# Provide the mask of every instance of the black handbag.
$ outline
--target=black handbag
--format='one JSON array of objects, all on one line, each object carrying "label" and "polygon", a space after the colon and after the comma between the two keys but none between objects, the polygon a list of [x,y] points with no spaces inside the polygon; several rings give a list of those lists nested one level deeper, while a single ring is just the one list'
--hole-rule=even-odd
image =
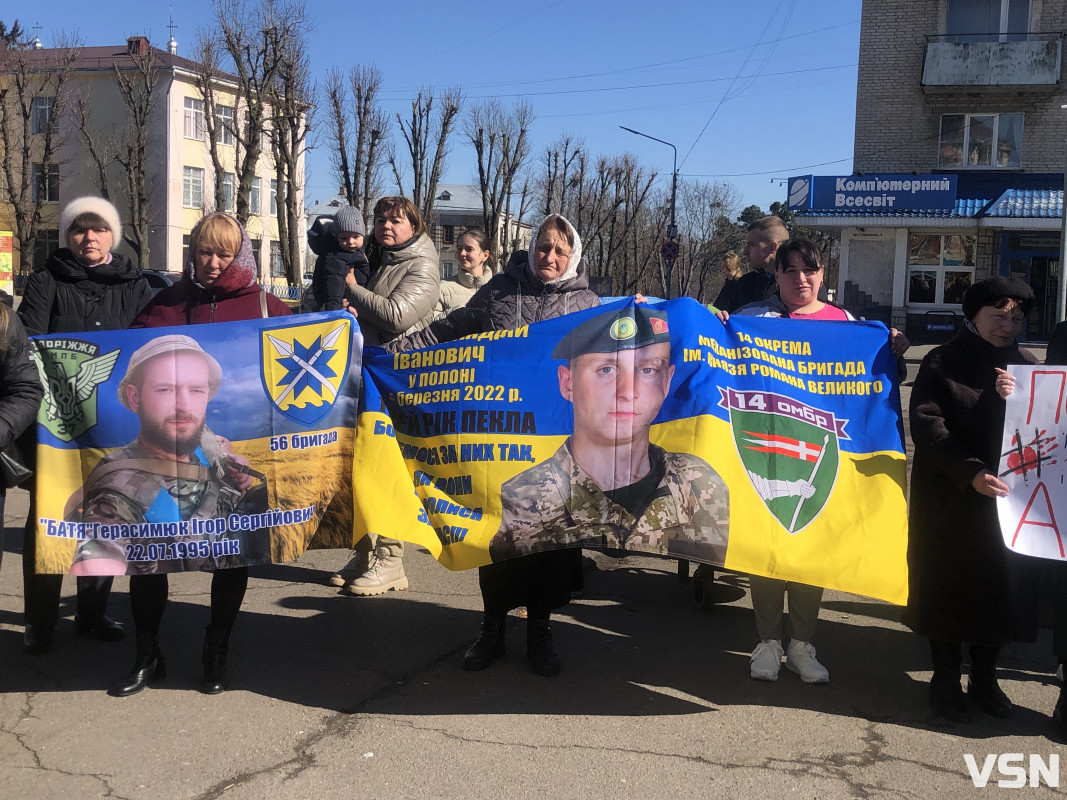
[{"label": "black handbag", "polygon": [[9,489],[17,487],[30,479],[33,475],[33,470],[24,465],[19,459],[17,450],[13,442],[6,450],[0,451],[0,488]]}]

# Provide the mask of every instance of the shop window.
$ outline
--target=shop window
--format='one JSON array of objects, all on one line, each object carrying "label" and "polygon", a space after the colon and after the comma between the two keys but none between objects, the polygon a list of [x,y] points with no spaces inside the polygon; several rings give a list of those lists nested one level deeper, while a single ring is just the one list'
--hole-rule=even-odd
[{"label": "shop window", "polygon": [[908,242],[908,305],[956,306],[962,303],[963,294],[973,281],[977,238],[972,235],[911,233]]},{"label": "shop window", "polygon": [[1007,114],[951,114],[942,116],[939,145],[938,164],[940,168],[966,169],[971,168],[992,168],[1017,169],[1021,167],[1021,152],[1023,115],[1019,113]]}]

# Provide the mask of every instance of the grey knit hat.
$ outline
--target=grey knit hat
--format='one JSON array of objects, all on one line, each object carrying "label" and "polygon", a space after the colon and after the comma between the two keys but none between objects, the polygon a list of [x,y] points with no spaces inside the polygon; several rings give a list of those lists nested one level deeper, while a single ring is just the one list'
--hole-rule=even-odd
[{"label": "grey knit hat", "polygon": [[68,246],[67,238],[72,223],[80,216],[87,214],[93,214],[102,219],[107,225],[113,237],[112,250],[116,249],[122,242],[122,229],[118,210],[108,201],[98,196],[83,196],[73,200],[64,207],[60,215],[60,225],[59,238],[60,246]]},{"label": "grey knit hat", "polygon": [[334,217],[334,228],[337,234],[344,233],[354,233],[365,236],[365,224],[362,214],[357,208],[350,206],[342,206],[337,212]]}]

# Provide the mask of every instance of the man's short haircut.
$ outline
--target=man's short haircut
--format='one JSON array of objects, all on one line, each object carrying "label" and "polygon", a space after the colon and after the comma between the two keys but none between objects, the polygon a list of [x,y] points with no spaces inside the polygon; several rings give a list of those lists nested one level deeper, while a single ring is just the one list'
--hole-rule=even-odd
[{"label": "man's short haircut", "polygon": [[776,242],[780,244],[790,238],[788,229],[781,218],[772,215],[757,220],[748,226],[748,232],[759,232],[766,239]]},{"label": "man's short haircut", "polygon": [[[547,231],[554,231],[565,238],[571,248],[575,246],[574,234],[571,227],[561,215],[557,214],[550,214],[544,221],[538,231],[538,238]],[[536,247],[536,239],[534,244]]]},{"label": "man's short haircut", "polygon": [[190,242],[190,253],[195,259],[195,254],[204,243],[236,256],[240,252],[243,242],[242,230],[238,222],[227,214],[221,213],[214,213],[204,218],[196,227],[194,231],[194,238]]},{"label": "man's short haircut", "polygon": [[413,231],[412,239],[426,232],[426,226],[419,211],[411,200],[402,196],[392,196],[379,199],[373,210],[373,217],[382,216],[392,211],[399,211],[408,219]]},{"label": "man's short haircut", "polygon": [[797,253],[807,268],[815,270],[819,270],[823,268],[821,252],[817,245],[809,239],[803,238],[787,239],[787,241],[779,245],[775,258],[776,271],[783,271],[788,265],[790,254]]}]

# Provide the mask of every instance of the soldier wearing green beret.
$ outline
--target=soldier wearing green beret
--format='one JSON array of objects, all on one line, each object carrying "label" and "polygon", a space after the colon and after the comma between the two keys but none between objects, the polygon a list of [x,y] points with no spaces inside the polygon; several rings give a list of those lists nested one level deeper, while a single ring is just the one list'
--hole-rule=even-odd
[{"label": "soldier wearing green beret", "polygon": [[704,460],[686,453],[671,453],[649,442],[650,429],[668,393],[675,368],[670,362],[670,332],[666,313],[644,303],[592,317],[566,335],[551,355],[568,363],[557,368],[561,395],[573,404],[574,432],[551,458],[517,475],[502,485],[502,525],[489,544],[493,561],[566,546],[584,546],[654,553],[724,563],[728,536],[728,488],[720,476]]},{"label": "soldier wearing green beret", "polygon": [[[207,404],[219,390],[222,375],[219,363],[189,336],[174,334],[155,338],[134,352],[118,389],[119,401],[141,419],[139,438],[102,459],[68,503],[67,518],[113,526],[215,519],[237,511],[266,510],[265,477],[250,469],[245,458],[233,455],[229,442],[206,427]],[[169,571],[213,569],[269,559],[267,533],[260,531],[251,536],[229,531],[222,538],[238,538],[239,554],[229,554],[236,546],[212,548],[221,538],[210,533],[175,537],[86,539],[76,550],[72,574],[143,574],[157,571],[157,561],[148,557],[147,544],[170,549],[173,557],[166,559]]]}]

